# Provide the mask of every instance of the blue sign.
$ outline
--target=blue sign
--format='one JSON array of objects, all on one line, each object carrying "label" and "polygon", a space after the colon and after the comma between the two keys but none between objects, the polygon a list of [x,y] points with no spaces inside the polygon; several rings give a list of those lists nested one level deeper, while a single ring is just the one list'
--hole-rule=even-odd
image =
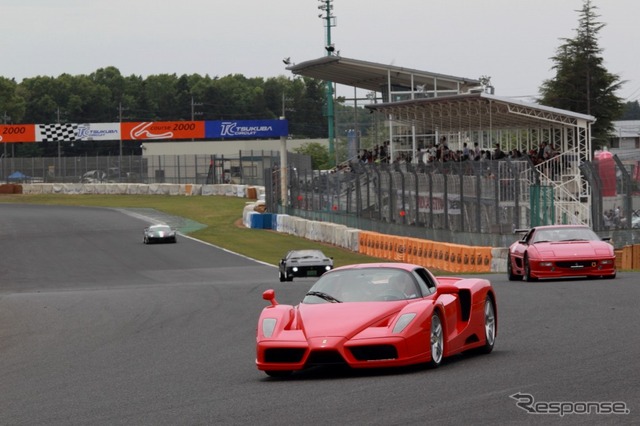
[{"label": "blue sign", "polygon": [[288,120],[223,120],[221,121],[205,121],[205,138],[210,139],[246,139],[273,138],[277,137],[288,136]]}]

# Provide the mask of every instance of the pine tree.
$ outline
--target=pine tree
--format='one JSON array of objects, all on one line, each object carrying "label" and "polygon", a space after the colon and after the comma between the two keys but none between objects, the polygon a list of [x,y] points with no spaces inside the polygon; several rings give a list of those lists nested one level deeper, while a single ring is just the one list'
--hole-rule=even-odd
[{"label": "pine tree", "polygon": [[617,75],[609,73],[603,64],[602,50],[599,46],[597,38],[599,31],[606,25],[597,21],[598,16],[595,11],[597,7],[591,4],[591,0],[584,0],[582,9],[578,11],[579,15],[579,25],[574,39],[563,39],[563,44],[557,49],[556,54],[552,59],[556,73],[555,78],[544,81],[540,89],[541,98],[539,102],[545,105],[594,116],[597,120],[592,126],[593,149],[605,145],[613,128],[612,122],[621,116],[624,106],[622,100],[615,93],[623,83]]}]

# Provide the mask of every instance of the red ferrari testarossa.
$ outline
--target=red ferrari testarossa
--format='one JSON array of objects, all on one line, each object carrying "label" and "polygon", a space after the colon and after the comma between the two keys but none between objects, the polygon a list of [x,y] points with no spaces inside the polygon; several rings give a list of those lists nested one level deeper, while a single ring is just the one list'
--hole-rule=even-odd
[{"label": "red ferrari testarossa", "polygon": [[600,237],[586,225],[550,225],[517,230],[514,232],[523,234],[522,238],[510,245],[507,261],[507,271],[508,279],[512,281],[517,280],[534,281],[544,278],[556,278],[584,276],[602,278],[616,278],[615,253],[614,248],[607,240]]},{"label": "red ferrari testarossa", "polygon": [[432,367],[439,367],[444,357],[471,350],[487,353],[492,352],[497,332],[497,310],[495,294],[489,280],[477,278],[436,277],[422,266],[402,263],[376,263],[344,266],[327,272],[313,285],[297,306],[278,304],[274,290],[264,291],[263,298],[271,303],[260,314],[257,330],[257,368],[274,377],[289,375],[294,371],[320,365],[345,365],[355,368],[389,367],[425,363]]}]

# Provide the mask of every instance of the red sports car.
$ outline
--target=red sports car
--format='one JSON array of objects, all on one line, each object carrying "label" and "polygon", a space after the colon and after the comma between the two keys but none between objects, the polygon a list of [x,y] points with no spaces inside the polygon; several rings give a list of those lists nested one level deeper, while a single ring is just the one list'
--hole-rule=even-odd
[{"label": "red sports car", "polygon": [[473,349],[486,354],[493,350],[497,329],[497,314],[495,293],[488,279],[475,278],[434,277],[429,271],[418,265],[399,263],[377,263],[344,266],[327,272],[312,286],[298,306],[282,305],[276,302],[274,290],[266,290],[262,297],[271,303],[261,313],[257,329],[257,368],[270,376],[286,376],[297,370],[323,365],[345,365],[355,368],[389,367],[425,363],[432,367],[438,367],[444,357]]},{"label": "red sports car", "polygon": [[553,225],[551,226],[540,226],[529,229],[516,230],[516,233],[523,233],[523,238],[512,244],[509,248],[507,263],[507,272],[509,280],[520,280],[533,281],[543,278],[555,278],[584,276],[606,278],[616,278],[616,273],[614,248],[609,242],[608,238],[601,238],[586,225]]}]

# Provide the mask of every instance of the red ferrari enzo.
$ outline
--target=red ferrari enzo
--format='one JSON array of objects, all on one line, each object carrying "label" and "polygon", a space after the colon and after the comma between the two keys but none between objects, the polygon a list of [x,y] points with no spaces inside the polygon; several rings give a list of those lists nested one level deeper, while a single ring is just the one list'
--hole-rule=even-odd
[{"label": "red ferrari enzo", "polygon": [[271,303],[261,313],[257,329],[257,368],[270,376],[281,377],[312,366],[331,365],[345,365],[355,368],[368,368],[402,366],[424,362],[433,367],[439,366],[444,357],[474,349],[483,353],[490,353],[494,345],[497,329],[497,311],[495,294],[489,280],[476,278],[435,277],[426,269],[418,265],[399,263],[377,263],[344,266],[325,273],[310,289],[300,304],[296,306],[278,304],[274,290],[266,290],[262,297]]},{"label": "red ferrari enzo", "polygon": [[535,281],[542,278],[558,278],[583,276],[605,278],[616,278],[616,272],[614,247],[608,242],[608,238],[602,239],[586,225],[554,225],[550,226],[540,226],[529,229],[516,230],[515,232],[524,234],[522,239],[513,243],[509,248],[507,263],[508,280],[518,280]]}]

